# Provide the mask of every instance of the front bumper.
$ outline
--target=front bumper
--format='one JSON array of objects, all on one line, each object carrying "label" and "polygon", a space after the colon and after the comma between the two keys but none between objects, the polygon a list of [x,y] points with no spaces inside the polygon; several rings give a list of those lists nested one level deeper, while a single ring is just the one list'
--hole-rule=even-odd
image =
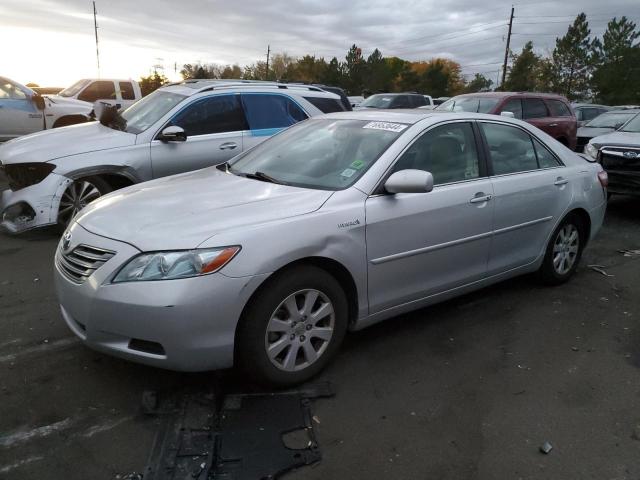
[{"label": "front bumper", "polygon": [[3,191],[0,200],[0,227],[11,233],[20,233],[24,231],[57,223],[58,210],[61,197],[65,190],[72,180],[64,176],[51,173],[39,183],[15,191],[9,190]]},{"label": "front bumper", "polygon": [[70,329],[90,348],[139,363],[180,371],[201,371],[227,368],[233,366],[235,332],[243,307],[256,289],[268,275],[234,278],[218,273],[188,279],[111,284],[110,280],[124,263],[140,252],[131,245],[95,235],[75,223],[71,229],[72,244],[69,248],[82,244],[113,251],[115,255],[80,284],[69,281],[56,262],[55,271],[55,286],[63,317]]}]

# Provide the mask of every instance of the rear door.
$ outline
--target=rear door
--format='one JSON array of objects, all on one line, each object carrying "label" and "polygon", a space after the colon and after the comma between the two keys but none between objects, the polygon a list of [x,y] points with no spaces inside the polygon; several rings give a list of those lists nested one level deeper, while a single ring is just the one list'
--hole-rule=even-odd
[{"label": "rear door", "polygon": [[554,154],[537,139],[525,130],[517,126],[504,123],[481,121],[479,124],[484,135],[490,161],[490,169],[494,195],[494,229],[489,259],[488,274],[492,275],[525,265],[534,261],[545,247],[545,243],[557,221],[566,210],[571,200],[571,179],[567,173],[567,169]]},{"label": "rear door", "polygon": [[[238,94],[222,94],[196,99],[179,111],[157,133],[151,144],[151,155],[153,174],[155,178],[198,169],[223,163],[242,151],[243,147],[243,131],[248,129]],[[187,135],[186,141],[167,142],[159,140],[158,136],[165,127],[174,125],[182,127]]]},{"label": "rear door", "polygon": [[393,167],[392,172],[408,169],[418,169],[431,172],[434,177],[434,189],[428,193],[399,194],[391,195],[381,191],[366,200],[366,226],[370,312],[374,313],[478,280],[485,275],[491,238],[493,202],[492,182],[486,175],[484,158],[471,121],[449,123],[431,128],[417,138],[398,159]]},{"label": "rear door", "polygon": [[549,127],[554,129],[556,133],[553,137],[560,140],[571,148],[575,148],[575,144],[577,129],[577,120],[575,116],[568,105],[561,101],[556,99],[545,99],[550,115],[550,122]]},{"label": "rear door", "polygon": [[300,105],[287,95],[271,93],[244,93],[240,95],[247,122],[247,128],[243,133],[243,142],[245,150],[253,147],[271,136],[292,125],[307,118],[307,114]]}]

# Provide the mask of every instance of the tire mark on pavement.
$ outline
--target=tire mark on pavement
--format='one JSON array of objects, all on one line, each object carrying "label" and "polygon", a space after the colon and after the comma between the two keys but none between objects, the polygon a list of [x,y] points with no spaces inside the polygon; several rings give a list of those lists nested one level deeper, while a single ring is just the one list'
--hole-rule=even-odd
[{"label": "tire mark on pavement", "polygon": [[34,462],[39,461],[45,458],[42,456],[34,456],[21,460],[17,461],[12,464],[4,466],[0,468],[0,474],[5,474],[15,469]]},{"label": "tire mark on pavement", "polygon": [[0,363],[5,363],[10,361],[14,361],[22,357],[28,356],[45,352],[55,351],[65,349],[80,343],[79,339],[75,337],[69,337],[58,340],[52,341],[45,341],[45,343],[38,344],[33,346],[24,348],[21,350],[11,354],[0,356]]}]

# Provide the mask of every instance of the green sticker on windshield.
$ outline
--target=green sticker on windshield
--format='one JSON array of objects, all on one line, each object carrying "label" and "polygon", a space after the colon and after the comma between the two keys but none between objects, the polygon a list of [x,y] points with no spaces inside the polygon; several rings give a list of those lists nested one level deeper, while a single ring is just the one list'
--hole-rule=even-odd
[{"label": "green sticker on windshield", "polygon": [[354,169],[358,170],[364,167],[364,162],[361,160],[356,160],[350,164],[350,167]]}]

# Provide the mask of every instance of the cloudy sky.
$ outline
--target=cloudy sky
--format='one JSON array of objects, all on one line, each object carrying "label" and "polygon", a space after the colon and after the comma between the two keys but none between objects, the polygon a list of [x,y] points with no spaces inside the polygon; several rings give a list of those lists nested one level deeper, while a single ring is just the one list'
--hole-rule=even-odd
[{"label": "cloudy sky", "polygon": [[[242,65],[265,59],[268,44],[273,52],[286,52],[294,56],[310,53],[318,56],[343,58],[348,48],[355,42],[367,55],[377,46],[385,56],[395,55],[411,60],[428,59],[438,55],[458,61],[466,73],[482,72],[495,80],[503,58],[511,1],[445,0],[397,0],[393,2],[376,0],[181,0],[97,0],[101,70],[102,77],[136,78],[149,73],[154,65],[162,65],[167,76],[175,80],[183,63],[238,63]],[[0,74],[23,83],[35,82],[43,86],[67,86],[79,78],[97,76],[92,4],[90,0],[3,0],[0,4],[0,46]],[[518,50],[529,39],[533,40],[537,50],[543,53],[553,49],[555,37],[565,33],[569,23],[583,10],[587,14],[593,33],[601,35],[610,17],[625,15],[640,25],[640,0],[582,0],[548,1],[524,0],[516,5],[511,49]]]}]

